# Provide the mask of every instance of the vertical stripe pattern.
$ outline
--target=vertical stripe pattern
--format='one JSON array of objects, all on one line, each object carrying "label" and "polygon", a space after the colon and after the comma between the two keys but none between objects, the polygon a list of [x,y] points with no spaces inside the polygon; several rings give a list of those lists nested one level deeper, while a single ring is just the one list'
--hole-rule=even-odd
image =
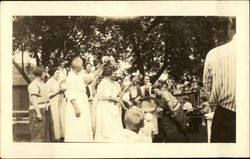
[{"label": "vertical stripe pattern", "polygon": [[236,61],[235,36],[232,41],[226,44],[213,49],[207,55],[205,62],[203,74],[203,83],[206,89],[210,92],[211,92],[211,96],[210,101],[215,104],[222,106],[222,107],[235,112],[236,110],[236,103],[235,99],[236,95]]}]

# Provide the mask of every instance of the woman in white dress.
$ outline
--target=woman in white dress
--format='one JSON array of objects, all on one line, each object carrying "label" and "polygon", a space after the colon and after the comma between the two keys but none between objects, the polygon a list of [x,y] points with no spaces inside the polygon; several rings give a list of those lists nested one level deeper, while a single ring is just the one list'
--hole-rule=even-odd
[{"label": "woman in white dress", "polygon": [[118,103],[119,94],[121,90],[120,86],[117,82],[112,79],[112,75],[115,71],[116,69],[112,63],[108,61],[107,62],[103,67],[103,71],[102,74],[104,77],[98,86],[97,91],[97,97],[98,99],[96,107],[96,122],[95,141],[98,142],[109,142],[110,138],[113,134],[119,133],[122,129],[123,130],[121,114],[121,108],[119,104]]},{"label": "woman in white dress", "polygon": [[60,73],[58,68],[51,68],[48,72],[50,76],[49,80],[46,82],[46,86],[48,91],[50,100],[51,108],[53,123],[54,128],[55,138],[56,141],[60,141],[61,135],[61,130],[62,132],[60,125],[60,113],[59,109],[61,106],[61,104],[60,99],[62,95],[64,90],[60,89],[60,85],[59,78]]},{"label": "woman in white dress", "polygon": [[90,110],[89,107],[88,98],[86,94],[86,88],[84,79],[82,74],[80,73],[82,69],[82,66],[83,62],[81,58],[78,57],[72,60],[72,68],[68,75],[66,79],[67,91],[66,95],[67,97],[66,116],[65,123],[65,141],[68,142],[89,142],[93,141]]}]

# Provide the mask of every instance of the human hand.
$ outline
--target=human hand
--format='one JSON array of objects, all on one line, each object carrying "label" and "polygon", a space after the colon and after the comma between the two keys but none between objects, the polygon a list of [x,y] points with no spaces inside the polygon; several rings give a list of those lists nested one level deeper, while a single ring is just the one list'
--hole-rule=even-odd
[{"label": "human hand", "polygon": [[140,98],[141,97],[137,97],[136,99],[135,97],[135,101],[136,103],[139,102]]},{"label": "human hand", "polygon": [[42,120],[42,116],[41,113],[37,113],[36,117],[40,122]]},{"label": "human hand", "polygon": [[81,113],[79,109],[77,107],[75,110],[75,115],[77,118],[81,116]]}]

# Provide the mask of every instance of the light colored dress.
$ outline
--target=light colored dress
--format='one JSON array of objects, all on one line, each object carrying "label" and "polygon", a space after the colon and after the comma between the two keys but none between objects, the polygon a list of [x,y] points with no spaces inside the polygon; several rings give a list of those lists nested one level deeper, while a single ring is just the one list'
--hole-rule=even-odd
[{"label": "light colored dress", "polygon": [[[158,134],[158,124],[157,111],[152,111],[154,112],[151,112],[153,116],[152,120],[151,120],[154,126],[154,135]],[[145,108],[155,107],[155,105],[154,101],[151,99],[146,100],[148,99],[144,100],[141,102],[141,106],[143,110],[145,106]],[[145,92],[146,87],[145,85],[140,87],[141,92],[141,96],[142,98],[147,96]],[[152,86],[149,86],[149,92],[151,92]]]},{"label": "light colored dress", "polygon": [[98,142],[110,142],[109,140],[112,135],[115,134],[119,133],[123,128],[122,124],[121,111],[121,106],[116,103],[110,101],[104,100],[105,98],[112,97],[114,98],[118,96],[121,90],[120,86],[117,82],[113,82],[105,79],[102,79],[102,80],[98,86],[97,91],[98,98],[98,102],[96,106],[96,124],[95,141]]},{"label": "light colored dress", "polygon": [[[54,129],[55,137],[56,140],[59,140],[61,136],[59,135],[61,134],[60,119],[59,104],[61,104],[60,100],[61,96],[61,94],[57,94],[57,95],[50,99],[51,109],[52,116]],[[52,78],[50,78],[46,83],[46,85],[49,95],[50,96],[56,93],[60,90],[60,85],[59,81],[56,80]]]},{"label": "light colored dress", "polygon": [[[62,137],[66,136],[64,135],[65,133],[65,118],[66,104],[66,100],[65,95],[61,94],[61,97],[59,103],[61,104],[59,104],[60,120],[60,126],[61,132],[60,136]],[[60,87],[63,88],[62,85],[64,86],[65,81],[67,76],[67,71],[64,67],[63,70],[60,66],[59,69],[60,73],[59,80],[61,86]]]},{"label": "light colored dress", "polygon": [[[91,118],[88,100],[88,98],[86,94],[86,88],[82,74],[77,74],[71,71],[66,79],[67,91],[66,96],[67,94],[67,100],[65,124],[65,141],[68,142],[89,142],[93,141],[92,127],[91,124]],[[81,114],[81,116],[80,117],[76,117],[74,108],[71,102],[72,99],[75,99]]]}]

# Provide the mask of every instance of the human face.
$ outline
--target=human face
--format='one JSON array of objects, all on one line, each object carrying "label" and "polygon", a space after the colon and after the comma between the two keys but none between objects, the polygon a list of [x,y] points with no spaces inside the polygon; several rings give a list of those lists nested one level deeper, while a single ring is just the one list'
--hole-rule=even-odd
[{"label": "human face", "polygon": [[81,72],[83,63],[83,61],[79,58],[73,61],[73,67],[76,72]]},{"label": "human face", "polygon": [[139,81],[139,77],[137,76],[133,77],[132,80],[133,84],[137,84]]},{"label": "human face", "polygon": [[161,96],[162,93],[160,89],[156,88],[155,87],[154,92],[155,92],[157,96]]},{"label": "human face", "polygon": [[64,60],[62,63],[61,61],[61,67],[64,67],[66,63]]},{"label": "human face", "polygon": [[144,81],[145,84],[149,84],[150,82],[150,78],[147,76],[145,76]]},{"label": "human face", "polygon": [[60,71],[58,70],[56,70],[56,71],[53,76],[54,76],[55,79],[58,80],[60,75]]},{"label": "human face", "polygon": [[91,64],[87,64],[86,66],[86,70],[87,72],[91,72],[92,69],[92,65]]},{"label": "human face", "polygon": [[46,76],[46,71],[45,73],[44,71],[40,77],[41,80],[44,81]]}]

